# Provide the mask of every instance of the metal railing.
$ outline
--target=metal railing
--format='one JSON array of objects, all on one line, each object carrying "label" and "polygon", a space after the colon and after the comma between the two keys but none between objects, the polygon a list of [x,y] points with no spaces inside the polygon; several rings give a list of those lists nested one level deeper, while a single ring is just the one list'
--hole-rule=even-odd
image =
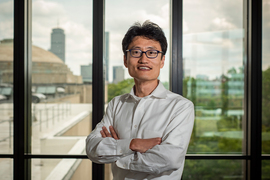
[{"label": "metal railing", "polygon": [[[53,125],[55,121],[59,121],[64,118],[71,114],[71,103],[69,102],[60,102],[62,103],[50,104],[45,103],[43,104],[33,104],[32,107],[32,121],[36,122],[38,122],[33,124],[33,126],[40,125],[39,130],[42,131],[42,124],[46,123],[46,127],[49,128],[49,124],[50,120]],[[7,117],[2,119],[4,120],[0,120],[0,128],[1,128],[0,133],[1,133],[0,138],[0,143],[5,141],[9,139],[9,148],[13,147],[12,146],[13,128],[13,117]],[[1,108],[0,111],[1,112],[9,114],[13,114],[13,108]],[[8,123],[8,128],[2,127],[1,126],[1,125],[7,123]],[[8,130],[8,135],[4,135],[6,134]],[[41,106],[39,107],[37,109],[37,106]]]},{"label": "metal railing", "polygon": [[[5,137],[5,135],[1,140],[0,138],[0,142],[7,141],[5,140],[9,139],[9,148],[11,148],[11,146],[12,142],[11,144],[12,137],[11,139],[12,135],[13,137],[12,132],[13,118],[8,119],[10,120],[2,120],[1,119],[0,124],[8,122],[9,124],[9,129],[8,127],[9,131],[8,135],[9,133],[9,135]],[[0,132],[3,133],[3,131]]]},{"label": "metal railing", "polygon": [[62,102],[64,103],[59,103],[48,106],[47,102],[46,104],[45,102],[44,107],[38,107],[40,108],[35,107],[38,105],[34,104],[32,110],[32,121],[37,121],[37,123],[33,125],[40,125],[39,130],[42,131],[42,124],[46,123],[46,126],[48,129],[50,120],[53,125],[55,122],[56,121],[60,121],[60,119],[62,119],[66,117],[70,114],[71,114],[71,103],[69,102]]}]

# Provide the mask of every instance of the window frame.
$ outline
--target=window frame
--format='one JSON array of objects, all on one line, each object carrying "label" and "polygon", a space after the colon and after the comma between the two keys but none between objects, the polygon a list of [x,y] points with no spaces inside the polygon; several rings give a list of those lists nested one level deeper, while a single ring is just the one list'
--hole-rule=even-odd
[{"label": "window frame", "polygon": [[[244,12],[243,18],[245,33],[244,52],[245,62],[244,60],[245,76],[245,90],[244,106],[246,126],[243,130],[246,134],[246,149],[243,149],[243,155],[204,154],[187,154],[186,159],[200,160],[209,159],[244,160],[244,179],[261,179],[261,165],[263,160],[270,160],[270,155],[262,155],[261,150],[262,140],[261,136],[262,132],[261,112],[262,108],[262,30],[262,0],[243,0]],[[14,113],[14,149],[13,154],[0,154],[0,158],[9,158],[13,159],[13,179],[20,179],[22,176],[25,179],[31,179],[31,160],[35,158],[57,159],[66,158],[87,159],[87,155],[39,155],[31,154],[31,64],[31,31],[32,0],[14,0]],[[103,62],[99,59],[103,59],[104,29],[104,22],[105,4],[104,0],[93,0],[93,110],[92,118],[93,120],[93,129],[103,116],[104,112],[104,85]],[[182,36],[183,0],[171,0],[171,27],[172,31],[171,35],[172,51],[170,69],[171,67],[170,82],[171,91],[182,95],[182,81],[183,77]],[[104,165],[93,164],[92,179],[104,179]]]}]

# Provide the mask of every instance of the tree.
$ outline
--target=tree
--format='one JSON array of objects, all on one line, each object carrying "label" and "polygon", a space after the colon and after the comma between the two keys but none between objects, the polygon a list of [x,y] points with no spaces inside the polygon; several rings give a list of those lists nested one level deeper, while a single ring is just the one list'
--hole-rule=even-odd
[{"label": "tree", "polygon": [[270,66],[267,70],[263,71],[262,76],[262,122],[265,127],[265,130],[269,132],[270,132],[270,99]]},{"label": "tree", "polygon": [[126,79],[116,84],[109,84],[108,87],[108,102],[112,100],[115,96],[121,95],[127,93],[129,93],[131,89],[134,85],[134,80],[132,79]]}]

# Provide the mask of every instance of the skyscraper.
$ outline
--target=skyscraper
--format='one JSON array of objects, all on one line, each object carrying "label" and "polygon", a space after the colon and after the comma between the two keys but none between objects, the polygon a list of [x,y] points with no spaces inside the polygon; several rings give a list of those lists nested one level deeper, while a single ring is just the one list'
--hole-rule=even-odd
[{"label": "skyscraper", "polygon": [[83,82],[86,83],[92,83],[92,64],[88,64],[90,65],[81,65],[81,75],[83,79]]},{"label": "skyscraper", "polygon": [[124,70],[123,66],[113,66],[113,83],[117,84],[119,82],[124,80]]},{"label": "skyscraper", "polygon": [[54,28],[53,30],[52,28],[51,39],[51,49],[48,51],[50,51],[60,58],[64,63],[65,61],[65,37],[64,30],[60,28]]}]

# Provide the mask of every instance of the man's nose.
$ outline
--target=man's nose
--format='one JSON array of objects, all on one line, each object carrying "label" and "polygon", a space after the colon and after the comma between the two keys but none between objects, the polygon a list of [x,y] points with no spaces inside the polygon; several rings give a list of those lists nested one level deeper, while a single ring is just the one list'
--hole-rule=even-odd
[{"label": "man's nose", "polygon": [[146,52],[143,52],[141,57],[139,58],[139,62],[142,63],[146,63],[148,61],[148,57],[146,56]]}]

